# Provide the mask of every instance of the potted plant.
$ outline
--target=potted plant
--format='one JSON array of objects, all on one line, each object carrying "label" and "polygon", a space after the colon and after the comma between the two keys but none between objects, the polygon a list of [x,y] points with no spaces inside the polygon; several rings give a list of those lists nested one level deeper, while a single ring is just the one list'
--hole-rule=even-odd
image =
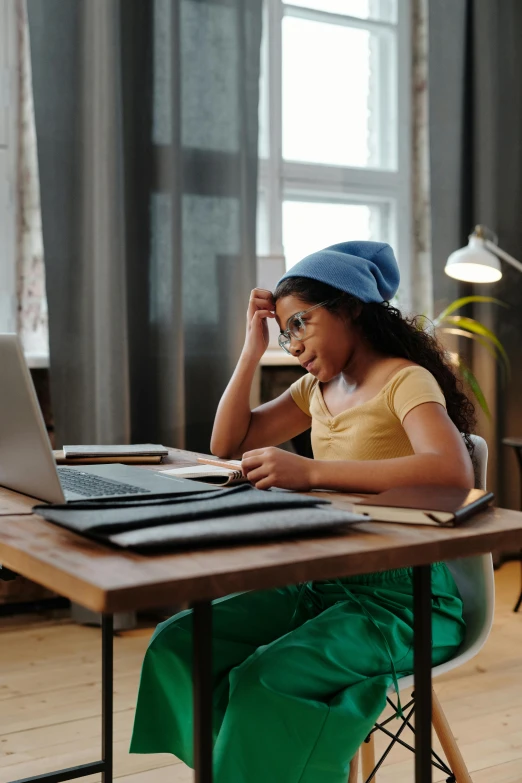
[{"label": "potted plant", "polygon": [[[458,314],[458,310],[471,303],[493,303],[507,308],[506,304],[492,297],[475,295],[459,298],[450,304],[433,319],[432,326],[435,333],[451,335],[471,339],[478,343],[494,357],[501,365],[504,379],[508,378],[510,373],[509,359],[503,346],[494,333],[482,323],[472,318]],[[483,392],[474,374],[459,353],[452,353],[451,358],[462,378],[471,390],[481,408],[488,418],[492,418]]]}]

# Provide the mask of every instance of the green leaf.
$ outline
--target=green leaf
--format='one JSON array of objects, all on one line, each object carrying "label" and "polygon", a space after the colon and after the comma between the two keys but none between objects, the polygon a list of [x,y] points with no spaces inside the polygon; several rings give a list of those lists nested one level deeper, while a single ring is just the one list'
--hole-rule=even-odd
[{"label": "green leaf", "polygon": [[439,329],[439,331],[453,335],[468,338],[476,341],[484,347],[490,354],[497,361],[497,354],[495,350],[488,341],[484,338],[478,335],[458,328],[443,327]]},{"label": "green leaf", "polygon": [[[438,331],[456,336],[468,338],[476,341],[486,349],[495,360],[498,360],[499,355],[488,341],[484,338],[476,334],[457,328],[441,327]],[[510,368],[503,362],[501,363],[502,373],[502,383],[505,384],[510,374]]]},{"label": "green leaf", "polygon": [[438,315],[434,321],[437,325],[449,315],[467,304],[474,302],[494,303],[507,308],[510,306],[507,304],[493,297],[477,295],[462,297],[453,302]]},{"label": "green leaf", "polygon": [[459,360],[459,368],[463,378],[469,386],[477,400],[481,408],[487,417],[487,418],[491,420],[491,414],[487,402],[480,386],[476,378],[472,372],[462,360]]},{"label": "green leaf", "polygon": [[502,344],[490,329],[473,319],[461,316],[446,316],[442,325],[447,324],[466,330],[479,335],[485,338],[493,343],[502,357],[504,361],[507,370],[509,374],[510,365],[508,357]]}]

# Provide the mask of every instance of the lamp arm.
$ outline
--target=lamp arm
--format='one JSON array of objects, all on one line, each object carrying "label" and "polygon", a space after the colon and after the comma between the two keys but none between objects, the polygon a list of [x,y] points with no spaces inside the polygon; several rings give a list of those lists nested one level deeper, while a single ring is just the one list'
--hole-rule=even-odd
[{"label": "lamp arm", "polygon": [[518,271],[522,272],[522,264],[517,260],[504,251],[495,244],[489,240],[485,240],[484,245],[485,243],[486,248],[488,249],[496,255],[515,267]]}]

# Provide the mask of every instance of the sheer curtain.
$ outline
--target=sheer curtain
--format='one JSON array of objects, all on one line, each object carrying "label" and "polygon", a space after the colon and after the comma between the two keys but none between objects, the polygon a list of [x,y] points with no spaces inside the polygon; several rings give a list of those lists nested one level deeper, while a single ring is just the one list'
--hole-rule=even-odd
[{"label": "sheer curtain", "polygon": [[413,219],[411,292],[412,310],[415,314],[425,314],[430,318],[433,314],[433,281],[431,235],[431,211],[430,188],[428,95],[428,0],[412,0],[412,186],[412,207]]},{"label": "sheer curtain", "polygon": [[40,204],[39,180],[32,85],[32,79],[27,12],[25,0],[16,0],[18,69],[18,113],[17,198],[17,237],[16,268],[17,290],[17,328],[26,354],[44,359],[48,354],[48,322]]},{"label": "sheer curtain", "polygon": [[118,442],[150,440],[207,451],[214,410],[241,348],[247,295],[255,283],[255,225],[257,182],[257,116],[262,0],[142,0],[138,3],[109,0],[28,0],[48,295],[51,380],[57,442]]}]

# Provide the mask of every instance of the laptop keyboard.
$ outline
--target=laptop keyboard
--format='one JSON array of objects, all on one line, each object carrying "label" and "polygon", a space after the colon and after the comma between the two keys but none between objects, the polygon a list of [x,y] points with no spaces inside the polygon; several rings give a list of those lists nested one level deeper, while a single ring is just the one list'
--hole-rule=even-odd
[{"label": "laptop keyboard", "polygon": [[111,480],[103,479],[98,476],[75,470],[70,470],[66,468],[58,468],[59,479],[63,490],[77,493],[87,497],[96,497],[116,495],[128,495],[145,494],[150,492],[150,490],[120,482]]}]

